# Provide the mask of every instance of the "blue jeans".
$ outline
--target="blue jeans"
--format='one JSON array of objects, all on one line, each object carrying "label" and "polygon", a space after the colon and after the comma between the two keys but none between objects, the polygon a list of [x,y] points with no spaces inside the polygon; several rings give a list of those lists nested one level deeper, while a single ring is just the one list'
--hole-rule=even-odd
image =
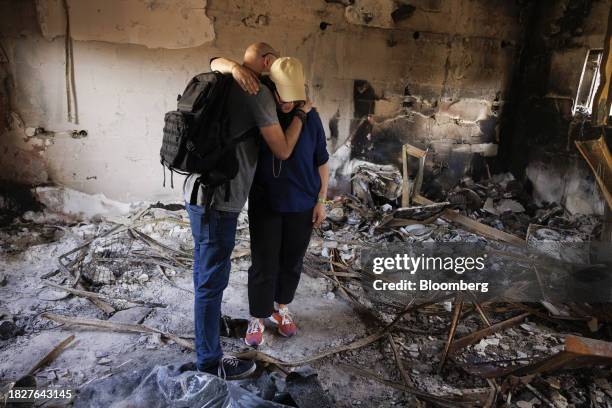
[{"label": "blue jeans", "polygon": [[[238,212],[230,212],[220,211],[186,203],[186,208],[189,215],[193,238],[195,244],[193,278],[195,294],[194,310],[195,332],[195,342],[198,368],[202,369],[216,364],[223,354],[220,342],[220,328],[221,308],[223,292],[228,284],[231,265],[231,254],[235,245],[235,241]],[[209,211],[208,220],[205,220],[205,211]]]}]

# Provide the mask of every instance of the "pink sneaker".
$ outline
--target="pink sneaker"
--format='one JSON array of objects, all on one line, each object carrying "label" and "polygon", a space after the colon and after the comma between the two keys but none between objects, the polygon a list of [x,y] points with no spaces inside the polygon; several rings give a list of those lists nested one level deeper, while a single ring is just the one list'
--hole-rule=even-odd
[{"label": "pink sneaker", "polygon": [[297,332],[297,327],[287,307],[284,307],[275,312],[271,315],[269,319],[278,326],[278,333],[285,337],[290,337],[294,336]]},{"label": "pink sneaker", "polygon": [[247,345],[256,347],[262,345],[264,341],[263,337],[264,327],[263,323],[257,318],[251,318],[248,326],[247,331],[245,338],[245,342]]}]

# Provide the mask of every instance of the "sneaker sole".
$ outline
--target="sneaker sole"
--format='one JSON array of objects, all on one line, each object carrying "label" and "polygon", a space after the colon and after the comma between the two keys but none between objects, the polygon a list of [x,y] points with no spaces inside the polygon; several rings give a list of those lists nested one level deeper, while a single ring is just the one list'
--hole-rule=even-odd
[{"label": "sneaker sole", "polygon": [[257,347],[263,345],[265,341],[265,338],[262,337],[262,342],[257,345],[253,345],[248,343],[246,339],[245,337],[244,340],[245,344],[251,347]]},{"label": "sneaker sole", "polygon": [[288,336],[290,335],[286,335],[280,331],[280,327],[278,322],[272,317],[269,317],[268,319],[275,324],[278,328],[277,327],[277,332],[282,336],[286,338],[290,338],[295,336],[298,333],[296,332],[295,334]]},{"label": "sneaker sole", "polygon": [[256,370],[257,369],[257,365],[253,363],[253,366],[248,370],[238,375],[232,376],[226,376],[225,380],[238,380],[246,378],[253,374]]}]

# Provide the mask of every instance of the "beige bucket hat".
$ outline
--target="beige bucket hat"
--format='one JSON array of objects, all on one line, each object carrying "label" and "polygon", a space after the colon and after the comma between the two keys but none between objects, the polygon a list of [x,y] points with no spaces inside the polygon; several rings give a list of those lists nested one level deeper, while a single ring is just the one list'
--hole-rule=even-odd
[{"label": "beige bucket hat", "polygon": [[270,68],[270,77],[275,84],[279,95],[283,102],[302,101],[306,101],[305,82],[304,71],[301,63],[298,59],[291,57],[277,58]]}]

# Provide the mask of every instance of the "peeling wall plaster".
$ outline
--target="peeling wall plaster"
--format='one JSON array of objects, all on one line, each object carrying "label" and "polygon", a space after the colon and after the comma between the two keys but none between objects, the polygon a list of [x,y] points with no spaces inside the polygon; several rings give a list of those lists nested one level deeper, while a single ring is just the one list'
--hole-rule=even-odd
[{"label": "peeling wall plaster", "polygon": [[[143,45],[150,48],[164,48],[173,49],[194,47],[211,42],[215,35],[212,22],[206,14],[207,0],[103,0],[73,1],[68,0],[71,34],[73,40],[92,41],[100,41]],[[46,39],[51,40],[64,35],[66,31],[66,21],[63,0],[35,0],[39,24],[43,35]]]},{"label": "peeling wall plaster", "polygon": [[347,6],[345,10],[345,15],[348,22],[352,24],[383,28],[394,28],[394,22],[391,15],[396,8],[396,2],[392,0],[357,0],[352,4]]},{"label": "peeling wall plaster", "polygon": [[[180,49],[183,26],[179,11],[170,10],[164,19],[165,47],[160,49],[160,38],[114,29],[105,13],[101,18],[93,5],[107,2],[69,2],[78,14],[81,27],[75,30],[74,55],[80,124],[67,123],[64,72],[64,39],[50,23],[46,26],[47,39],[41,34],[34,1],[0,0],[0,35],[10,63],[3,65],[10,75],[10,108],[22,118],[24,127],[15,127],[0,137],[0,177],[37,184],[45,182],[56,183],[90,193],[103,193],[110,198],[120,200],[180,199],[180,189],[161,188],[162,174],[158,153],[164,112],[175,108],[176,97],[191,76],[207,70],[211,56],[222,55],[238,59],[248,44],[257,40],[270,42],[284,54],[300,58],[304,63],[312,96],[327,127],[329,149],[336,152],[333,171],[341,174],[352,153],[345,143],[359,119],[355,117],[353,94],[355,80],[367,80],[375,91],[374,114],[383,122],[398,116],[400,121],[414,116],[423,127],[404,126],[400,139],[416,137],[426,128],[446,144],[479,144],[494,137],[495,126],[482,127],[480,123],[494,117],[492,109],[507,89],[520,28],[515,2],[483,0],[415,1],[417,8],[410,17],[395,24],[393,30],[353,24],[346,20],[346,5],[321,1],[308,2],[279,0],[252,1],[240,0],[210,0],[195,12],[208,18],[214,25],[214,41]],[[116,10],[118,21],[138,20],[148,12],[135,7]],[[27,128],[43,128],[48,132],[29,139],[23,137]],[[43,150],[36,151],[25,145],[38,143],[42,137],[44,141]],[[87,130],[87,137],[71,137],[74,130]],[[23,16],[20,25],[11,20],[14,15]],[[141,4],[165,4],[161,1],[148,1]],[[103,7],[117,7],[119,0]],[[194,4],[186,0],[181,5]]]}]

